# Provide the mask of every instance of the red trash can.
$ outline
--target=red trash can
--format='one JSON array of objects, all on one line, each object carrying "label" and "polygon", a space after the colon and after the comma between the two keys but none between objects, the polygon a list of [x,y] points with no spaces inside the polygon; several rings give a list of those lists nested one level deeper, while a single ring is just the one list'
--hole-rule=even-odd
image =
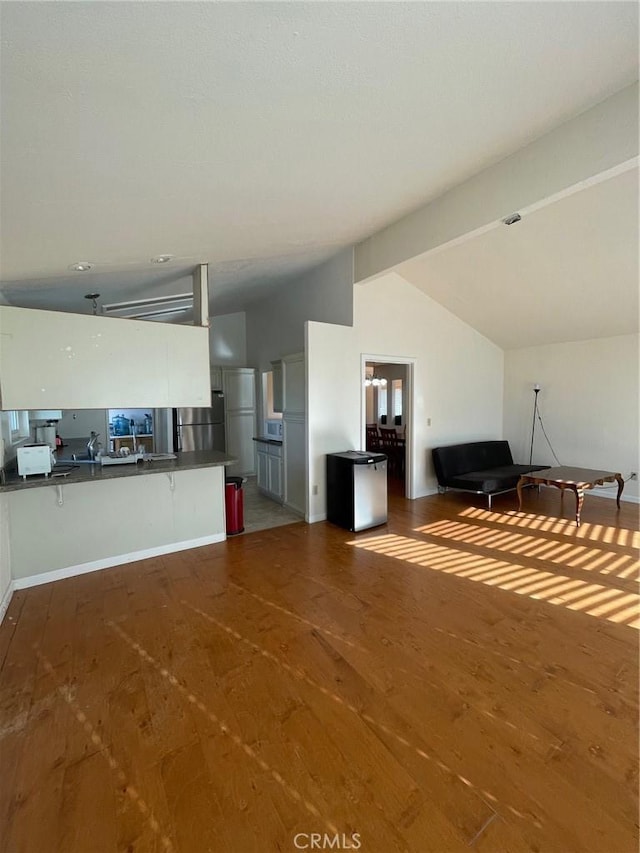
[{"label": "red trash can", "polygon": [[242,486],[244,481],[243,477],[225,477],[225,501],[226,523],[226,531],[227,535],[234,535],[244,532],[243,504],[243,490]]}]

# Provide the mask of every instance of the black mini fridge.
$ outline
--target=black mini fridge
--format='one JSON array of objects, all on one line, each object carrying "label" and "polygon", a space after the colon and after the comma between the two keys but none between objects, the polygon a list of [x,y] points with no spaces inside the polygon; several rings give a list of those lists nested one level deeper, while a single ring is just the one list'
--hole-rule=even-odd
[{"label": "black mini fridge", "polygon": [[355,532],[386,523],[387,519],[387,458],[385,454],[353,451],[327,454],[326,464],[327,482],[327,520],[348,530]]}]

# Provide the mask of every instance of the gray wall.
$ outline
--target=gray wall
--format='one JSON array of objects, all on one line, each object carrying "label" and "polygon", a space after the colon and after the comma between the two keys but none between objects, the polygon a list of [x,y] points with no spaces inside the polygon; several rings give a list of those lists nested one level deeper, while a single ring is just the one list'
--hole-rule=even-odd
[{"label": "gray wall", "polygon": [[270,370],[270,361],[304,350],[304,323],[309,320],[349,326],[353,324],[353,252],[351,248],[340,252],[328,261],[299,278],[286,283],[276,292],[265,298],[250,305],[246,312],[247,334],[247,363],[259,371]]}]

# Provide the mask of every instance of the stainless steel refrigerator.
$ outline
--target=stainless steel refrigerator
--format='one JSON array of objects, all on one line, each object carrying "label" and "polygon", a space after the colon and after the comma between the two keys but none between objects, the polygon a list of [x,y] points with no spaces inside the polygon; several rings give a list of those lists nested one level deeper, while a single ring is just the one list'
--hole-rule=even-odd
[{"label": "stainless steel refrigerator", "polygon": [[328,454],[326,458],[327,468],[327,519],[331,522],[355,532],[386,523],[387,519],[387,458],[385,454],[354,451],[340,453]]},{"label": "stainless steel refrigerator", "polygon": [[221,392],[213,391],[212,396],[212,406],[208,408],[178,408],[173,410],[174,449],[180,451],[190,451],[213,450],[224,452],[226,448],[225,433],[224,397]]}]

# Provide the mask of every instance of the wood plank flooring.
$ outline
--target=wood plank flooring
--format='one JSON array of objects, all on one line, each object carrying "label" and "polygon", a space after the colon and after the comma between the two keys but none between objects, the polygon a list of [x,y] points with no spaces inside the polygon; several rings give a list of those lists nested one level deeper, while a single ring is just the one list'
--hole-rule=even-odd
[{"label": "wood plank flooring", "polygon": [[117,851],[260,853],[306,849],[359,849],[367,853],[473,851],[635,853],[638,846],[638,507],[587,495],[580,529],[573,522],[573,505],[554,490],[528,491],[520,514],[513,495],[500,496],[490,512],[481,500],[453,494],[409,501],[393,496],[388,525],[354,535],[328,524],[297,524],[237,537],[225,543],[98,572],[16,593],[0,631],[0,849],[9,853],[111,853]]}]

